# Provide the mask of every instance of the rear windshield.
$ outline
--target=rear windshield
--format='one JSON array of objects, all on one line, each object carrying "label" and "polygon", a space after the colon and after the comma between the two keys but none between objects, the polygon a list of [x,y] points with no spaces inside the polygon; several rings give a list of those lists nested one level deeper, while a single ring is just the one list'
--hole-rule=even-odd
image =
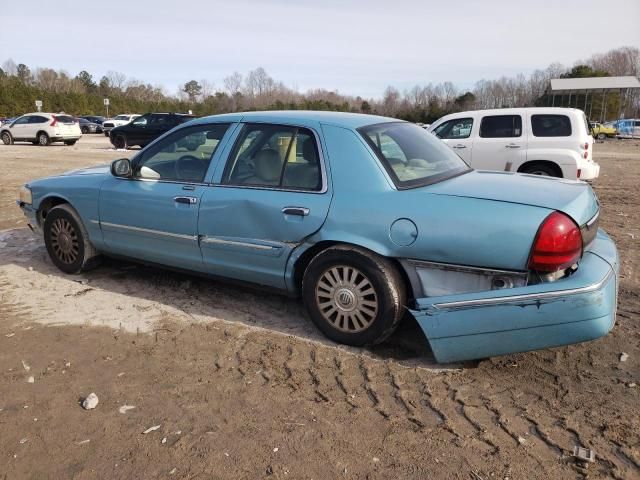
[{"label": "rear windshield", "polygon": [[424,129],[414,124],[402,122],[391,122],[364,127],[357,129],[377,155],[398,188],[411,188],[431,184],[470,171],[470,167],[443,142]]},{"label": "rear windshield", "polygon": [[75,123],[75,119],[73,117],[66,115],[55,115],[55,117],[59,123],[67,124],[71,124]]}]

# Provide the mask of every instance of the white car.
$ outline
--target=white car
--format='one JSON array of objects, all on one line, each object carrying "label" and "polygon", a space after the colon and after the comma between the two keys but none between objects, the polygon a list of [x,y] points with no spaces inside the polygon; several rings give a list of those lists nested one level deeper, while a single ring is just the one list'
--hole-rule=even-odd
[{"label": "white car", "polygon": [[554,108],[533,107],[529,108],[514,108],[460,112],[444,116],[432,124],[428,130],[438,136],[472,167],[478,169],[525,173],[584,180],[590,180],[598,178],[600,167],[593,159],[593,139],[586,117],[581,110],[566,108]]},{"label": "white car", "polygon": [[16,142],[28,142],[45,146],[55,142],[63,142],[67,145],[74,145],[82,135],[80,127],[73,117],[65,114],[59,114],[38,112],[34,112],[19,117],[13,122],[3,125],[0,129],[0,138],[5,145],[10,145]]},{"label": "white car", "polygon": [[103,133],[108,137],[111,129],[119,126],[124,125],[129,123],[140,116],[142,116],[138,114],[121,114],[113,118],[105,120],[102,125]]}]

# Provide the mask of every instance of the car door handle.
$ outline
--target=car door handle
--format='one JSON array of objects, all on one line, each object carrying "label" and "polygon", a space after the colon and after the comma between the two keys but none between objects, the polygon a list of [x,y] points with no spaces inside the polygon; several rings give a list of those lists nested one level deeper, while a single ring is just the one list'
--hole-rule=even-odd
[{"label": "car door handle", "polygon": [[466,148],[466,145],[461,144],[457,144],[457,145],[452,146],[452,148],[457,149],[462,149]]},{"label": "car door handle", "polygon": [[309,208],[303,207],[285,207],[282,209],[282,213],[286,215],[308,216],[310,212]]},{"label": "car door handle", "polygon": [[518,144],[510,143],[512,144],[508,144],[504,147],[507,148],[521,148],[521,145],[516,145]]},{"label": "car door handle", "polygon": [[197,203],[197,199],[196,197],[182,196],[178,196],[174,197],[174,202],[183,204],[187,204],[191,205]]}]

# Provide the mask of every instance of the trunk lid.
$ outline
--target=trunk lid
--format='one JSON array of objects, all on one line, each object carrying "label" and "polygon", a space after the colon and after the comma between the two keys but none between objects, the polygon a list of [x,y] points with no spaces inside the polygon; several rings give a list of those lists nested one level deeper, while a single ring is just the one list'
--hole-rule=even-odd
[{"label": "trunk lid", "polygon": [[584,182],[550,177],[504,172],[472,171],[472,172],[423,188],[431,194],[455,196],[490,200],[534,206],[560,211],[570,216],[580,226],[584,225],[595,216],[599,209],[598,200],[590,185]]}]

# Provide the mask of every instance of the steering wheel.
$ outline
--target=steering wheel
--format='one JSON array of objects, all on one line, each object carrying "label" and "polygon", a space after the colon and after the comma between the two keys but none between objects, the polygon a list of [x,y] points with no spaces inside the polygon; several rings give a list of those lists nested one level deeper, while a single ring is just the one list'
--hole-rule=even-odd
[{"label": "steering wheel", "polygon": [[[184,155],[177,159],[174,165],[175,170],[176,178],[180,180],[197,181],[192,178],[189,178],[189,174],[194,172],[192,168],[190,171],[189,167],[184,165],[187,162],[191,163],[195,163],[204,167],[201,160],[196,157],[192,155]],[[200,170],[197,172],[198,174],[207,173]]]}]

